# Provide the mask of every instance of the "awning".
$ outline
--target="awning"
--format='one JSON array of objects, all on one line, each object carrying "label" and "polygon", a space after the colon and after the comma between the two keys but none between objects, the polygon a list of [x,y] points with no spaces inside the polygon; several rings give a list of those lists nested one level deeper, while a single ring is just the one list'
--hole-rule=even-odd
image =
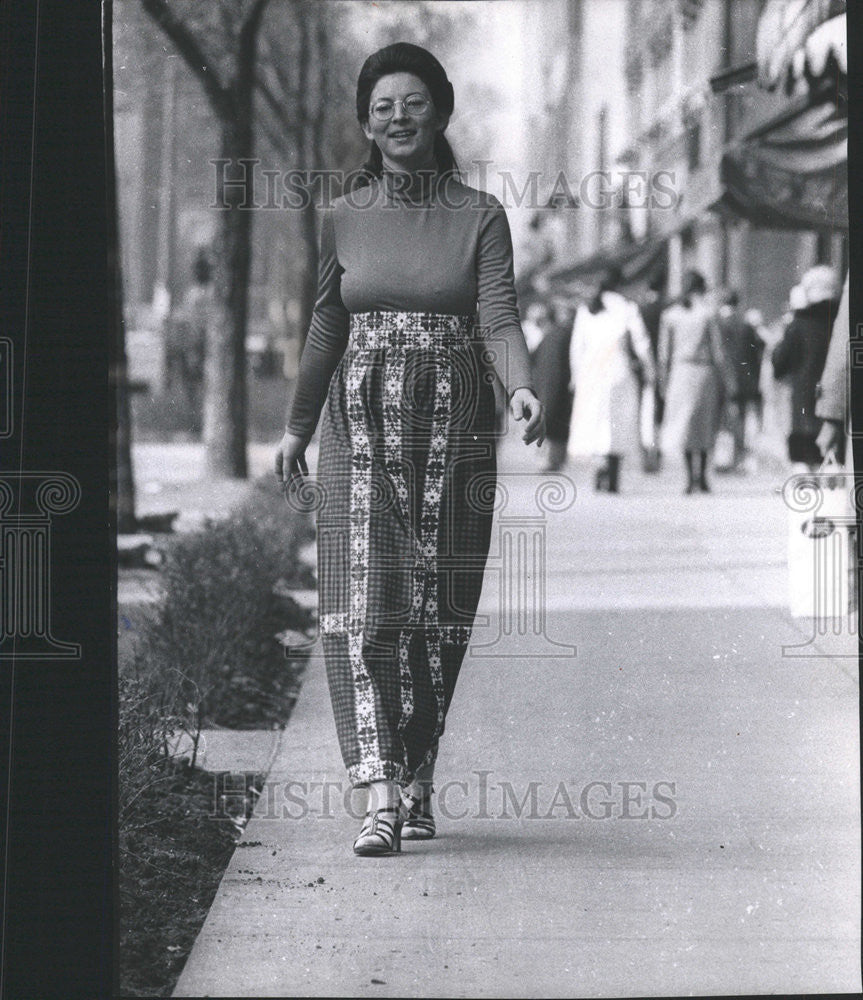
[{"label": "awning", "polygon": [[544,273],[541,277],[541,285],[552,293],[569,294],[584,294],[584,290],[595,281],[608,266],[615,265],[621,268],[624,285],[631,285],[646,279],[663,260],[668,238],[668,234],[634,242],[621,242],[603,248],[569,266]]},{"label": "awning", "polygon": [[782,84],[788,94],[792,93],[801,79],[816,80],[830,73],[845,78],[847,74],[846,0],[768,0],[759,22],[756,43],[759,83],[771,91]]},{"label": "awning", "polygon": [[825,101],[815,104],[805,99],[797,102],[785,113],[727,149],[721,162],[721,179],[724,191],[719,207],[729,209],[760,226],[789,229],[844,230],[848,227],[847,118],[839,113],[833,103]]}]

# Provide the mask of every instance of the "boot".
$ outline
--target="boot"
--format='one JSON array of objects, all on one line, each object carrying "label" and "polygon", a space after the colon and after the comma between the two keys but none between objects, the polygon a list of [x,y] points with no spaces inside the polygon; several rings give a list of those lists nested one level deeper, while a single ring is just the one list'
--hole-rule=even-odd
[{"label": "boot", "polygon": [[700,491],[706,493],[710,492],[710,489],[706,479],[707,457],[707,451],[700,451],[700,469],[698,479],[698,487]]},{"label": "boot", "polygon": [[619,493],[619,476],[621,457],[620,455],[613,454],[608,456],[607,472],[608,476],[608,493]]},{"label": "boot", "polygon": [[595,492],[608,492],[608,470],[607,466],[602,466],[596,470],[595,475],[594,482]]},{"label": "boot", "polygon": [[692,451],[685,451],[685,459],[687,474],[687,484],[684,491],[684,495],[689,495],[695,492],[696,488],[696,480],[694,466],[694,457]]}]

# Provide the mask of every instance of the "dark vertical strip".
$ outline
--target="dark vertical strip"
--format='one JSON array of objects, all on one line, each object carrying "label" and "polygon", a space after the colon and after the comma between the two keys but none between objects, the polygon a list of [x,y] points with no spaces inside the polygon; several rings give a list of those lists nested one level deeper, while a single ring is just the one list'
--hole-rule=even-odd
[{"label": "dark vertical strip", "polygon": [[[863,6],[858,3],[848,3],[847,8],[848,98],[848,190],[850,226],[848,248],[850,274],[849,299],[851,351],[852,450],[858,485],[863,471],[863,289],[860,284],[863,273]],[[857,559],[863,559],[863,518],[861,514],[863,495],[858,491]],[[863,625],[863,601],[860,597],[858,585],[858,626]],[[863,702],[861,702],[861,725],[863,725]],[[863,631],[858,627],[858,637],[863,638]],[[862,582],[858,571],[858,584]]]},{"label": "dark vertical strip", "polygon": [[[112,995],[112,686],[114,635],[112,616],[112,515],[108,504],[112,401],[108,383],[113,331],[106,271],[107,208],[102,76],[102,13],[100,3],[36,0],[30,3],[0,3],[0,210],[4,234],[0,247],[0,314],[12,346],[12,434],[0,441],[0,474],[61,472],[75,479],[82,495],[73,510],[50,516],[50,545],[17,553],[20,558],[41,557],[50,587],[37,621],[48,620],[55,635],[81,645],[78,658],[17,659],[14,651],[0,658],[0,750],[3,902],[1,994],[4,998],[98,998]],[[21,580],[36,585],[40,566],[23,566]],[[16,487],[17,499],[32,506],[24,490]]]}]

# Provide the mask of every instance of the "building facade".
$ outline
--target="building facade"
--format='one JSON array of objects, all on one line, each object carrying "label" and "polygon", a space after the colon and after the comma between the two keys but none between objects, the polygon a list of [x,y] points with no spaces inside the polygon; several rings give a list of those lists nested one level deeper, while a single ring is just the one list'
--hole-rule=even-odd
[{"label": "building facade", "polygon": [[[658,248],[674,295],[686,268],[698,268],[713,288],[736,287],[744,304],[759,309],[768,321],[784,313],[789,291],[810,265],[828,262],[841,271],[847,265],[846,221],[837,219],[837,227],[755,223],[743,215],[724,197],[722,161],[727,148],[783,114],[799,96],[757,86],[753,76],[717,91],[711,82],[734,67],[755,65],[759,28],[766,0],[545,0],[525,6],[527,12],[541,5],[542,12],[524,32],[525,62],[550,79],[566,79],[562,90],[545,86],[552,99],[544,108],[544,129],[532,128],[537,158],[543,158],[552,177],[560,168],[587,194],[576,208],[559,209],[554,234],[554,256],[545,273],[568,275],[579,269],[579,262],[619,255],[628,260],[627,244]],[[562,61],[566,72],[554,74],[555,59]],[[537,78],[526,85],[532,94],[542,83]]]},{"label": "building facade", "polygon": [[630,139],[620,158],[650,175],[658,171],[672,171],[677,197],[672,211],[663,207],[649,211],[645,227],[648,234],[668,235],[668,270],[670,289],[677,291],[682,272],[693,266],[703,272],[712,286],[736,286],[744,303],[760,309],[767,318],[782,314],[789,291],[806,269],[816,263],[830,263],[841,269],[844,263],[844,236],[823,231],[758,226],[725,207],[720,166],[726,147],[782,113],[790,100],[784,93],[768,91],[746,82],[714,94],[710,80],[728,68],[755,62],[759,19],[765,4],[757,0],[635,0],[627,4],[627,98],[630,114]]}]

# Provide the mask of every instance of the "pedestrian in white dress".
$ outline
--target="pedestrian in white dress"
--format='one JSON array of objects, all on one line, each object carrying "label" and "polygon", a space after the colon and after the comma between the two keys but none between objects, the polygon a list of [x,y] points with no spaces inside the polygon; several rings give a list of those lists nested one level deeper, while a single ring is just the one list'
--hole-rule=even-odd
[{"label": "pedestrian in white dress", "polygon": [[575,392],[568,448],[572,457],[599,456],[604,462],[596,471],[595,488],[599,491],[618,492],[621,460],[626,455],[638,455],[640,451],[639,406],[639,378],[652,392],[655,381],[655,369],[649,337],[637,305],[617,292],[621,277],[618,268],[608,268],[602,277],[590,302],[580,305],[576,314],[570,348],[571,385]]}]

